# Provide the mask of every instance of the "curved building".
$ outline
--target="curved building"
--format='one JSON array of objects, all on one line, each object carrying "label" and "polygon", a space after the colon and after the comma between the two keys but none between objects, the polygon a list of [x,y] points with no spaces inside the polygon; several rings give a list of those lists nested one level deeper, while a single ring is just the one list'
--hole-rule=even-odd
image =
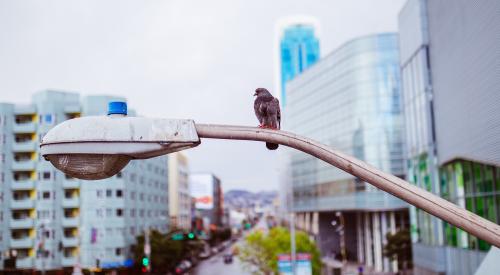
[{"label": "curved building", "polygon": [[[292,80],[287,87],[287,103],[284,120],[286,129],[322,142],[334,148],[363,160],[372,165],[397,176],[404,177],[403,133],[403,119],[401,107],[398,38],[397,34],[389,33],[360,37],[346,43]],[[289,160],[289,174],[293,190],[293,209],[297,214],[298,226],[317,237],[324,255],[341,254],[341,245],[345,243],[345,253],[348,260],[363,263],[377,271],[394,271],[398,267],[382,256],[382,250],[386,234],[407,226],[408,220],[407,204],[400,200],[320,160],[298,152],[291,152]],[[344,240],[337,234],[344,230]],[[341,223],[345,223],[342,228],[337,227]]]}]

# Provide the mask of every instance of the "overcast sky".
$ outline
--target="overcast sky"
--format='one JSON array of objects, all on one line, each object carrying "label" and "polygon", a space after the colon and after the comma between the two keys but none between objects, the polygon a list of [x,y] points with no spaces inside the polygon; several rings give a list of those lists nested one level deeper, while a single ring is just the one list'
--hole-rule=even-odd
[{"label": "overcast sky", "polygon": [[[171,118],[191,118],[198,122],[249,125],[256,126],[258,123],[253,112],[253,93],[256,87],[274,88],[274,31],[276,23],[282,17],[294,15],[307,15],[315,17],[321,25],[321,54],[325,55],[350,39],[363,35],[397,30],[397,16],[404,0],[368,0],[292,1],[288,0],[216,1],[123,1],[80,1],[0,0],[0,102],[29,103],[34,92],[46,89],[54,89],[78,92],[82,94],[108,94],[125,96],[130,104],[140,115]],[[264,144],[248,142],[205,141],[197,148],[187,151],[192,171],[212,171],[222,179],[224,189],[242,188],[255,191],[278,188],[277,152],[266,151]]]}]

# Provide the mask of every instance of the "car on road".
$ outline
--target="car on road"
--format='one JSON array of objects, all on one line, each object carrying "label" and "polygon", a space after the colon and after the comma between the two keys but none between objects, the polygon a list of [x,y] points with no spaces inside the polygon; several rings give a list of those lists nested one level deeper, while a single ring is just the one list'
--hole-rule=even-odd
[{"label": "car on road", "polygon": [[224,263],[227,264],[231,264],[233,261],[233,255],[230,253],[226,253],[228,254],[224,254],[223,259]]},{"label": "car on road", "polygon": [[209,251],[204,251],[200,253],[198,257],[201,259],[206,259],[210,257],[211,255]]},{"label": "car on road", "polygon": [[219,251],[217,247],[212,247],[214,248],[211,248],[212,255],[214,255],[218,253]]},{"label": "car on road", "polygon": [[183,274],[189,270],[192,266],[191,262],[190,262],[187,260],[182,260],[177,266],[175,269],[175,274]]}]

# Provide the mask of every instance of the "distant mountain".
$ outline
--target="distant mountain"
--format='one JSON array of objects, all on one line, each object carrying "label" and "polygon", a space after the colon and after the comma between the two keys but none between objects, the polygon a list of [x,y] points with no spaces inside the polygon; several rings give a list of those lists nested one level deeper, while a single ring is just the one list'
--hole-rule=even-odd
[{"label": "distant mountain", "polygon": [[225,192],[224,197],[224,204],[231,208],[244,208],[253,207],[257,205],[264,207],[268,205],[271,205],[273,201],[278,195],[277,191],[262,191],[254,193],[246,190],[233,189]]}]

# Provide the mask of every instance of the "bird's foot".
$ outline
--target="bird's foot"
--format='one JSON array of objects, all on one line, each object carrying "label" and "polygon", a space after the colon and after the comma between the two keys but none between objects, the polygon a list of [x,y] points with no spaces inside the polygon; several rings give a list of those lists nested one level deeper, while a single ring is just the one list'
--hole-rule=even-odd
[{"label": "bird's foot", "polygon": [[262,125],[258,125],[258,128],[264,129],[267,128],[266,126],[261,124]]}]

